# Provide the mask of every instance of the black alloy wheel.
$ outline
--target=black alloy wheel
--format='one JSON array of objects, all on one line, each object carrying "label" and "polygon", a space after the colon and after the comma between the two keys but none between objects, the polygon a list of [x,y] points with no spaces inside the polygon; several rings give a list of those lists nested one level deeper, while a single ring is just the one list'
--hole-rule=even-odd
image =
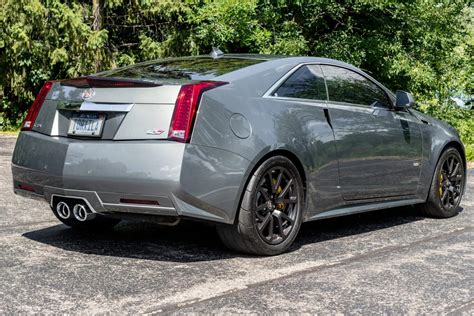
[{"label": "black alloy wheel", "polygon": [[296,191],[296,182],[287,169],[283,167],[274,167],[267,171],[259,183],[255,198],[255,210],[257,231],[264,241],[273,245],[278,244],[284,241],[290,234],[294,226],[297,214],[299,200]]},{"label": "black alloy wheel", "polygon": [[458,155],[451,154],[445,158],[441,166],[439,178],[439,194],[440,200],[442,204],[446,209],[455,208],[459,205],[462,193],[464,182],[463,166],[463,162],[459,159]]},{"label": "black alloy wheel", "polygon": [[429,194],[426,202],[420,205],[421,211],[426,215],[431,217],[446,218],[456,215],[460,210],[460,204],[465,184],[465,166],[462,156],[456,148],[450,147],[445,150],[439,158],[431,184]]}]

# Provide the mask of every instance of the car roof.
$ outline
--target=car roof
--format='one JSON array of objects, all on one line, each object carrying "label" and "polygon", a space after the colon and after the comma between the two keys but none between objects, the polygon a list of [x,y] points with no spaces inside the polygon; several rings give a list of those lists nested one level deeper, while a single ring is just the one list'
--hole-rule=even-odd
[{"label": "car roof", "polygon": [[[357,67],[339,60],[321,57],[303,56],[276,55],[257,54],[223,54],[216,58],[236,58],[249,59],[271,61],[280,61],[283,63],[287,63],[296,65],[303,63],[319,63],[339,66],[360,71]],[[208,55],[199,55],[195,57],[208,58],[214,58]]]},{"label": "car roof", "polygon": [[[215,78],[215,79],[230,82],[234,82],[238,80],[246,80],[251,77],[258,76],[260,77],[256,80],[254,88],[257,85],[268,86],[271,82],[271,84],[275,83],[275,78],[277,79],[281,78],[292,69],[302,64],[310,63],[331,65],[349,69],[364,76],[374,82],[385,90],[385,91],[393,96],[392,92],[370,75],[362,70],[350,64],[334,59],[320,57],[300,56],[259,55],[257,54],[223,54],[216,58],[235,58],[256,59],[265,60],[263,62],[240,69],[234,71]],[[211,56],[201,56],[203,57],[212,58]]]},{"label": "car roof", "polygon": [[[240,58],[245,59],[266,60],[273,60],[277,59],[286,58],[290,56],[281,55],[261,54],[253,54],[241,53],[238,53],[234,54],[223,54],[216,58]],[[200,55],[197,57],[201,57],[214,58],[208,55]]]},{"label": "car roof", "polygon": [[234,54],[223,54],[217,57],[213,57],[208,55],[199,55],[195,56],[177,57],[180,58],[191,58],[195,57],[202,58],[217,58],[215,59],[224,58],[222,59],[229,58],[240,58],[244,59],[265,60],[269,61],[281,59],[287,62],[295,61],[299,63],[304,62],[316,62],[332,64],[342,64],[347,66],[354,67],[354,66],[338,60],[327,58],[322,57],[304,56],[284,55],[262,54],[232,53]]}]

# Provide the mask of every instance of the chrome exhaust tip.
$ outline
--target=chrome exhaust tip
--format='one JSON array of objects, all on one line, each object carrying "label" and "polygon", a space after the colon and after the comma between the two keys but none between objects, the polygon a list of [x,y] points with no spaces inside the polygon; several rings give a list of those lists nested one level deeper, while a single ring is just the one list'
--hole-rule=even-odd
[{"label": "chrome exhaust tip", "polygon": [[82,204],[76,204],[73,208],[73,212],[74,216],[77,220],[82,222],[86,221],[88,217],[88,213],[86,207]]},{"label": "chrome exhaust tip", "polygon": [[67,219],[70,217],[71,213],[70,209],[67,203],[63,202],[59,202],[56,206],[56,212],[59,217],[63,219]]}]

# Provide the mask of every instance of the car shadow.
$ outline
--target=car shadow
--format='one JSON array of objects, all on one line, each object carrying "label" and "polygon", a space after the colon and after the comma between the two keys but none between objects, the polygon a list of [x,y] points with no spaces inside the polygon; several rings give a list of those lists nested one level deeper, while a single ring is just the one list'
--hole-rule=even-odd
[{"label": "car shadow", "polygon": [[[22,235],[31,240],[69,251],[89,254],[150,260],[178,262],[191,262],[219,260],[236,257],[244,257],[246,256],[230,251],[221,243],[214,227],[201,222],[183,222],[173,228],[152,223],[123,221],[112,230],[95,232],[88,232],[71,229],[64,225],[58,225],[25,233]],[[296,240],[290,251],[294,251],[307,244],[312,244],[334,239],[371,232],[424,219],[413,207],[406,207],[383,210],[317,221],[303,224]]]}]

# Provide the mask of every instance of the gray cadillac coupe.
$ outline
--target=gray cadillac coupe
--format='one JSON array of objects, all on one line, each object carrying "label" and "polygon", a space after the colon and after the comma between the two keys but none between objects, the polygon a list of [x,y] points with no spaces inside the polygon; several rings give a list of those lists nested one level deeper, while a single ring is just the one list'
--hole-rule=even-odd
[{"label": "gray cadillac coupe", "polygon": [[182,219],[194,219],[215,223],[223,243],[234,250],[261,255],[274,255],[286,251],[294,241],[302,222],[398,206],[418,204],[425,214],[435,217],[450,217],[457,213],[464,190],[466,167],[463,145],[452,127],[412,109],[414,101],[409,93],[399,91],[394,94],[367,74],[351,65],[334,60],[319,58],[213,54],[215,55],[156,60],[75,79],[46,82],[28,113],[14,151],[12,168],[15,193],[44,199],[49,203],[55,216],[66,225],[79,229],[111,227],[126,218],[140,218],[174,226]]}]

